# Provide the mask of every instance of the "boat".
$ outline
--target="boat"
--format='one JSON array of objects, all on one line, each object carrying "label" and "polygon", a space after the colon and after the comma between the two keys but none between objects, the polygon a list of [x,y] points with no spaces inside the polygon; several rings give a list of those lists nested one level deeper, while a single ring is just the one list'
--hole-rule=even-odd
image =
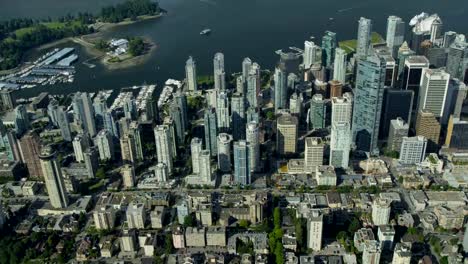
[{"label": "boat", "polygon": [[211,33],[211,29],[205,29],[201,31],[200,34],[201,35],[209,35],[207,34]]}]

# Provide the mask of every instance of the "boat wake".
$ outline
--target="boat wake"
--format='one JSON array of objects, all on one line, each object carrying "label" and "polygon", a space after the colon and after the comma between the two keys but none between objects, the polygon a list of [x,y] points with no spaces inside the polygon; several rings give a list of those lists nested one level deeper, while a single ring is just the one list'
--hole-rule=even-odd
[{"label": "boat wake", "polygon": [[200,2],[212,5],[217,5],[216,1],[210,0],[199,0]]}]

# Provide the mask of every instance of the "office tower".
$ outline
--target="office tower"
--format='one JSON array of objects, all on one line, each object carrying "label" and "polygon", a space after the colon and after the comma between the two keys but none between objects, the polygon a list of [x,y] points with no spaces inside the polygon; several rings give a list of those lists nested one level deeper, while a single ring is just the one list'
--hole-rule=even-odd
[{"label": "office tower", "polygon": [[112,110],[107,110],[104,114],[104,129],[108,131],[112,136],[113,137],[117,137],[119,136],[119,132],[117,126],[117,125],[114,119],[114,114]]},{"label": "office tower", "polygon": [[340,48],[336,48],[334,62],[333,79],[338,81],[342,84],[346,83],[346,77],[347,61],[347,57],[346,51]]},{"label": "office tower", "polygon": [[109,205],[104,205],[106,206],[100,206],[95,209],[93,213],[93,217],[95,226],[97,230],[110,230],[114,228],[115,227],[116,211],[113,207]]},{"label": "office tower", "polygon": [[348,168],[349,162],[349,155],[351,148],[351,130],[349,122],[333,122],[332,125],[331,131],[330,148],[330,152],[329,165],[333,166],[336,168],[344,168],[344,169]]},{"label": "office tower", "polygon": [[319,212],[315,211],[313,212],[312,212],[308,219],[307,224],[307,248],[312,250],[315,251],[320,251],[322,247],[323,224],[323,215],[318,213]]},{"label": "office tower", "polygon": [[182,110],[177,104],[173,103],[172,103],[170,107],[170,115],[172,119],[174,122],[175,131],[178,145],[182,146],[183,145],[185,141],[185,137],[186,127],[184,123],[182,114]]},{"label": "office tower", "polygon": [[427,144],[427,139],[422,136],[418,136],[414,137],[403,137],[400,150],[400,155],[399,160],[400,164],[409,165],[415,165],[421,163],[425,157],[426,150]]},{"label": "office tower", "polygon": [[380,245],[378,241],[374,240],[369,240],[365,242],[364,246],[364,250],[362,256],[362,264],[378,264],[380,263],[381,251]]},{"label": "office tower", "polygon": [[304,44],[304,48],[303,61],[304,69],[310,69],[311,66],[315,64],[321,64],[322,62],[322,49],[312,41],[305,41]]},{"label": "office tower", "polygon": [[58,127],[57,113],[59,105],[58,101],[54,99],[52,99],[49,103],[47,107],[47,115],[48,113],[50,123],[52,123],[52,125]]},{"label": "office tower", "polygon": [[419,100],[419,89],[421,81],[423,70],[429,68],[429,62],[426,57],[422,56],[410,56],[405,59],[404,65],[404,69],[401,77],[400,75],[401,86],[400,88],[404,90],[411,90],[414,92],[413,105],[413,110],[417,109],[417,103]]},{"label": "office tower", "polygon": [[120,139],[121,152],[122,160],[125,163],[130,163],[132,164],[137,161],[136,144],[134,136],[129,134],[124,134]]},{"label": "office tower", "polygon": [[422,110],[418,112],[416,123],[416,128],[415,128],[417,136],[423,136],[428,140],[427,147],[427,152],[430,153],[437,150],[439,142],[441,127],[434,114],[428,111]]},{"label": "office tower", "polygon": [[432,112],[438,118],[442,118],[444,115],[445,104],[447,96],[448,87],[449,85],[450,75],[441,69],[424,69],[423,72],[420,88],[420,94],[419,99],[418,110],[426,110]]},{"label": "office tower", "polygon": [[447,65],[446,69],[452,78],[456,78],[467,83],[468,81],[468,42],[464,41],[457,40],[450,46],[447,61]]},{"label": "office tower", "polygon": [[260,69],[259,64],[255,63],[251,66],[249,73],[247,77],[247,106],[250,107],[257,108],[258,106],[258,97],[260,90]]},{"label": "office tower", "polygon": [[388,200],[380,198],[376,198],[373,202],[372,207],[372,220],[374,224],[374,225],[378,226],[382,225],[386,225],[389,223],[391,208],[391,204]]},{"label": "office tower", "polygon": [[233,136],[234,140],[245,139],[246,116],[245,109],[245,99],[243,95],[238,93],[234,93],[231,98],[231,110],[232,128]]},{"label": "office tower", "polygon": [[56,112],[57,124],[60,130],[62,138],[66,141],[72,141],[71,131],[70,128],[68,116],[63,106],[59,106]]},{"label": "office tower", "polygon": [[72,100],[73,109],[75,114],[75,118],[81,123],[84,129],[89,135],[90,137],[94,137],[97,133],[96,126],[95,122],[94,109],[92,105],[91,99],[87,93],[76,92]]},{"label": "office tower", "polygon": [[384,85],[388,87],[392,87],[394,86],[396,67],[396,61],[392,56],[388,48],[386,47],[376,47],[374,50],[376,54],[380,57],[384,58],[386,65],[385,80]]},{"label": "office tower", "polygon": [[249,185],[251,182],[251,170],[249,165],[250,155],[250,144],[244,140],[241,140],[234,143],[233,151],[234,153],[234,180],[236,184],[245,185]]},{"label": "office tower", "polygon": [[112,136],[109,131],[102,129],[97,135],[94,140],[94,144],[98,147],[99,155],[100,160],[113,160],[114,158],[114,146]]},{"label": "office tower", "polygon": [[401,81],[400,78],[405,67],[405,63],[406,59],[412,56],[416,55],[416,52],[410,49],[407,42],[405,40],[398,50],[397,61],[397,66],[398,70],[397,75],[399,79],[399,81]]},{"label": "office tower", "polygon": [[227,132],[229,131],[231,126],[231,122],[229,112],[229,107],[230,109],[228,95],[226,91],[222,91],[218,93],[217,100],[216,114],[218,131],[221,132]]},{"label": "office tower", "polygon": [[411,123],[412,107],[414,92],[411,90],[403,90],[390,88],[386,88],[384,91],[382,110],[380,125],[379,138],[383,139],[387,138],[389,134],[390,124],[391,120],[395,119],[399,117],[403,119],[406,123]]},{"label": "office tower", "polygon": [[322,39],[322,51],[323,49],[322,56],[322,65],[326,67],[326,68],[330,68],[332,65],[334,61],[335,55],[335,51],[337,44],[336,37],[336,33],[330,31],[326,31]]},{"label": "office tower", "polygon": [[451,45],[455,42],[457,37],[457,33],[453,31],[448,31],[444,33],[443,42],[442,48],[450,48]]},{"label": "office tower", "polygon": [[324,145],[325,146],[321,138],[317,137],[307,137],[305,140],[304,163],[305,161],[304,167],[304,171],[308,173],[311,173],[316,171],[317,167],[318,167],[323,165]]},{"label": "office tower", "polygon": [[298,121],[297,117],[288,114],[284,114],[277,118],[277,133],[276,144],[277,144],[276,148],[279,155],[295,154],[297,150],[298,128]]},{"label": "office tower", "polygon": [[468,120],[462,120],[454,115],[452,115],[449,120],[447,128],[447,133],[445,142],[445,146],[451,149],[460,150],[464,151],[468,150]]},{"label": "office tower", "polygon": [[214,108],[210,108],[212,109],[205,109],[204,118],[204,124],[205,144],[205,148],[209,150],[210,150],[211,155],[216,156],[217,154],[217,137],[218,133],[217,118],[216,112]]},{"label": "office tower", "polygon": [[56,152],[49,146],[45,146],[41,151],[39,157],[42,170],[47,190],[52,207],[57,208],[66,208],[69,202],[61,169],[60,163],[57,159]]},{"label": "office tower", "polygon": [[397,119],[394,119],[390,121],[390,128],[388,134],[388,139],[387,146],[388,150],[393,151],[400,151],[403,138],[408,136],[409,129],[409,125],[402,118],[398,117]]},{"label": "office tower", "polygon": [[368,54],[368,50],[371,44],[372,22],[370,19],[367,19],[363,17],[361,17],[359,21],[357,40],[356,55],[358,57],[366,57]]},{"label": "office tower", "polygon": [[376,155],[380,152],[377,145],[384,89],[385,71],[385,60],[375,55],[373,55],[358,61],[355,93],[354,100],[353,115],[352,130],[353,140],[356,144],[357,150],[369,152]]},{"label": "office tower", "polygon": [[252,172],[259,172],[261,168],[260,159],[260,154],[261,156],[260,149],[259,128],[258,123],[256,122],[249,122],[246,129],[246,140],[248,144],[249,142],[249,168],[250,168]]},{"label": "office tower", "polygon": [[155,176],[159,183],[160,182],[165,182],[167,181],[169,177],[168,168],[166,164],[162,163],[158,163],[155,167]]},{"label": "office tower", "polygon": [[202,150],[199,154],[199,177],[201,181],[207,183],[211,183],[212,179],[211,157],[209,150]]},{"label": "office tower", "polygon": [[248,108],[246,112],[246,123],[255,122],[260,123],[260,115],[258,110],[254,108]]},{"label": "office tower", "polygon": [[468,88],[464,83],[457,79],[450,79],[449,86],[447,95],[447,99],[445,105],[444,116],[448,116],[453,115],[457,118],[460,118],[463,104],[467,96]]},{"label": "office tower", "polygon": [[15,99],[13,96],[13,90],[8,88],[4,89],[1,89],[0,92],[0,96],[3,109],[6,110],[13,109],[15,106]]},{"label": "office tower", "polygon": [[126,212],[126,219],[127,225],[129,229],[143,229],[145,228],[146,218],[146,212],[145,207],[143,203],[135,203],[133,202],[128,205]]},{"label": "office tower", "polygon": [[169,174],[172,174],[173,170],[173,156],[172,137],[169,125],[157,125],[154,130],[155,138],[155,142],[157,153],[157,157],[158,163],[162,163],[167,165]]},{"label": "office tower", "polygon": [[398,50],[403,43],[404,42],[405,32],[405,24],[403,20],[399,17],[395,16],[389,16],[387,20],[387,24],[386,39],[387,46],[391,51],[392,56],[395,58],[397,57]]},{"label": "office tower", "polygon": [[234,138],[230,135],[225,133],[220,133],[218,136],[218,165],[218,169],[223,172],[230,172],[231,170],[231,147],[233,139]]},{"label": "office tower", "polygon": [[247,57],[246,59],[245,57],[242,63],[242,75],[244,80],[246,80],[247,79],[250,72],[251,66],[252,68],[252,63],[251,59]]},{"label": "office tower", "polygon": [[302,114],[302,110],[303,96],[301,92],[298,96],[298,92],[294,92],[291,96],[289,100],[289,109],[290,113],[299,117],[299,119]]},{"label": "office tower", "polygon": [[430,40],[433,44],[434,43],[441,37],[443,30],[443,23],[441,19],[436,14],[435,16],[430,29]]},{"label": "office tower", "polygon": [[124,164],[122,167],[120,172],[123,180],[123,184],[124,188],[131,188],[135,187],[136,180],[134,179],[136,178],[135,173],[135,169],[133,165],[129,164]]},{"label": "office tower", "polygon": [[19,135],[25,134],[24,133],[30,128],[30,124],[28,114],[25,105],[19,105],[14,109],[15,117],[14,124],[16,133]]},{"label": "office tower", "polygon": [[329,99],[330,99],[334,97],[341,97],[343,93],[343,83],[339,82],[341,81],[334,80],[332,80],[328,82],[329,88]]},{"label": "office tower", "polygon": [[286,109],[287,103],[288,90],[287,83],[287,75],[286,73],[284,64],[280,64],[275,68],[274,77],[274,98],[275,112],[277,112],[279,108],[280,109]]},{"label": "office tower", "polygon": [[332,113],[331,122],[332,124],[336,123],[341,122],[351,123],[352,115],[352,113],[353,97],[351,93],[346,93],[341,97],[332,97],[331,104],[332,102]]},{"label": "office tower", "polygon": [[97,147],[89,147],[84,153],[84,161],[87,174],[89,178],[94,178],[99,166],[99,153]]},{"label": "office tower", "polygon": [[310,122],[311,128],[315,130],[317,129],[321,129],[325,128],[326,116],[326,103],[322,95],[323,94],[314,94],[310,103]]},{"label": "office tower", "polygon": [[200,153],[202,150],[202,140],[199,138],[194,137],[191,142],[191,152],[192,166],[192,170],[194,174],[198,174],[200,172],[199,165],[199,157]]},{"label": "office tower", "polygon": [[94,99],[93,105],[95,116],[96,122],[96,126],[99,130],[100,129],[104,128],[104,113],[108,110],[107,105],[107,101],[104,95],[100,94],[98,94]]},{"label": "office tower", "polygon": [[392,263],[390,264],[410,264],[412,255],[411,249],[411,245],[409,245],[405,243],[397,243],[394,250],[393,251],[393,256]]},{"label": "office tower", "polygon": [[39,158],[40,153],[41,155],[41,148],[40,137],[36,131],[29,131],[19,139],[19,147],[22,161],[24,162],[28,170],[30,177],[40,179],[44,178],[43,172],[41,168],[41,164]]},{"label": "office tower", "polygon": [[78,162],[84,162],[84,153],[89,147],[89,138],[84,134],[80,133],[74,138],[72,143],[75,157],[75,160]]},{"label": "office tower", "polygon": [[300,78],[295,74],[291,72],[291,73],[288,74],[287,81],[287,85],[289,89],[294,89],[296,88],[296,84],[298,84],[300,80]]},{"label": "office tower", "polygon": [[197,91],[197,76],[196,63],[194,59],[190,56],[186,62],[185,71],[186,75],[186,79],[188,90],[193,92],[196,91]]}]

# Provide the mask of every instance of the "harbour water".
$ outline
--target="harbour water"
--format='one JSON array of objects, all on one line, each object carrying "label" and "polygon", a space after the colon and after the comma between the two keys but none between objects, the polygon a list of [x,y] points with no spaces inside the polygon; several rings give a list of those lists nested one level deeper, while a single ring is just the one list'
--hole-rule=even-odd
[{"label": "harbour water", "polygon": [[[324,30],[336,31],[339,40],[355,38],[357,27],[357,20],[362,16],[372,19],[374,24],[374,30],[385,36],[386,19],[390,15],[400,16],[408,22],[413,16],[422,12],[439,13],[444,23],[444,29],[468,34],[468,23],[464,23],[468,9],[468,1],[464,0],[441,1],[437,0],[389,0],[287,0],[161,0],[159,5],[168,11],[167,15],[161,18],[145,21],[130,25],[118,27],[106,33],[107,37],[143,36],[151,39],[159,46],[145,63],[131,68],[110,71],[98,63],[87,61],[89,57],[81,47],[75,44],[65,43],[61,46],[73,46],[80,59],[75,63],[76,69],[75,81],[71,84],[58,84],[51,86],[41,86],[21,91],[19,96],[33,96],[45,91],[55,94],[77,91],[91,91],[113,89],[147,83],[157,83],[159,92],[166,79],[184,79],[184,63],[190,54],[196,59],[199,75],[211,74],[213,55],[219,51],[224,53],[227,72],[239,71],[243,58],[248,56],[265,68],[272,68],[278,60],[276,50],[293,46],[302,48],[303,42],[311,36],[315,36],[315,41],[320,43]],[[99,7],[120,2],[119,0],[103,0],[99,1],[85,0],[76,1],[72,0],[0,0],[0,18],[5,19],[18,16],[53,17],[81,11],[96,11]],[[200,31],[206,28],[212,29],[211,35],[201,36]],[[81,62],[96,64],[95,68],[90,68]]]}]

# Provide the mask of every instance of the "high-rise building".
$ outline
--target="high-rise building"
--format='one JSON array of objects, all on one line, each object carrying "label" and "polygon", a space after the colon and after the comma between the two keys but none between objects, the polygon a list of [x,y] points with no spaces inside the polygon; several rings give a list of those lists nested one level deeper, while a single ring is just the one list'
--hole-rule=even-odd
[{"label": "high-rise building", "polygon": [[297,149],[298,127],[298,121],[297,117],[288,114],[284,114],[277,118],[277,135],[276,142],[277,146],[276,147],[278,154],[283,155],[296,153]]},{"label": "high-rise building", "polygon": [[290,113],[299,117],[300,118],[302,114],[302,106],[304,98],[303,97],[302,93],[299,93],[295,92],[290,96],[289,103],[289,109]]},{"label": "high-rise building", "polygon": [[133,202],[128,205],[126,212],[126,219],[127,225],[129,229],[143,229],[145,228],[146,220],[146,214],[145,205],[142,203],[133,203]]},{"label": "high-rise building", "polygon": [[29,131],[19,139],[19,147],[22,161],[24,162],[28,170],[30,177],[35,178],[41,179],[44,177],[39,157],[41,153],[41,147],[40,138],[36,131]]},{"label": "high-rise building", "polygon": [[156,179],[160,182],[165,182],[167,181],[169,177],[168,168],[166,164],[162,163],[158,163],[155,167],[154,169],[155,171],[155,175]]},{"label": "high-rise building", "polygon": [[425,157],[426,150],[427,144],[427,139],[422,136],[418,136],[414,137],[403,137],[400,150],[400,155],[399,160],[400,164],[409,165],[415,165],[421,163]]},{"label": "high-rise building", "polygon": [[234,143],[233,151],[234,153],[234,179],[235,183],[242,185],[249,185],[251,182],[251,170],[249,165],[250,155],[250,148],[249,143],[244,140],[241,140]]},{"label": "high-rise building", "polygon": [[308,137],[305,139],[305,143],[304,162],[305,162],[304,169],[305,172],[310,173],[315,172],[317,168],[318,167],[323,165],[324,147],[325,146],[321,138],[317,137]]},{"label": "high-rise building", "polygon": [[344,122],[351,123],[352,117],[352,113],[353,97],[351,93],[346,93],[341,97],[333,97],[331,101],[332,105],[332,113],[331,122],[332,124],[340,122]]},{"label": "high-rise building", "polygon": [[47,107],[47,115],[48,113],[50,123],[54,126],[58,127],[57,114],[57,112],[59,105],[58,101],[54,99],[52,99],[49,103]]},{"label": "high-rise building", "polygon": [[427,151],[430,153],[436,151],[438,148],[439,140],[440,136],[441,126],[434,114],[428,111],[422,110],[418,112],[416,123],[416,128],[415,128],[417,136],[424,136],[427,140]]},{"label": "high-rise building", "polygon": [[136,145],[136,141],[134,136],[130,134],[124,134],[120,139],[121,154],[122,160],[125,163],[130,163],[132,164],[136,162],[138,158],[137,159]]},{"label": "high-rise building", "polygon": [[97,230],[110,230],[114,228],[115,227],[116,211],[112,206],[108,205],[104,206],[100,206],[95,209],[93,213],[93,217],[95,226]]},{"label": "high-rise building", "polygon": [[286,109],[287,103],[288,90],[287,83],[287,73],[286,73],[284,64],[280,64],[275,68],[274,77],[274,97],[275,113],[276,111],[277,113],[278,109]]},{"label": "high-rise building", "polygon": [[182,110],[177,104],[173,103],[170,107],[170,115],[172,119],[174,122],[176,137],[178,145],[183,145],[185,141],[185,137],[186,127],[184,123],[183,118]]},{"label": "high-rise building", "polygon": [[368,51],[371,44],[372,22],[371,20],[363,17],[361,17],[359,21],[357,40],[356,55],[358,57],[365,57],[368,55]]},{"label": "high-rise building", "polygon": [[[163,122],[163,125],[167,126],[168,134],[168,138],[167,138],[171,155],[173,159],[174,160],[177,156],[176,133],[175,135],[175,125],[173,119],[169,117],[166,117]],[[172,174],[172,167],[170,171]]]},{"label": "high-rise building", "polygon": [[15,99],[13,95],[13,90],[8,88],[4,89],[1,89],[0,92],[0,99],[3,109],[6,110],[13,109],[15,106]]},{"label": "high-rise building", "polygon": [[314,251],[320,251],[322,248],[323,223],[323,215],[319,213],[314,211],[310,217],[308,218],[307,227],[307,245],[308,249],[312,249]]},{"label": "high-rise building", "polygon": [[123,107],[125,117],[130,120],[135,120],[137,117],[137,112],[136,101],[132,94],[130,94],[124,98]]},{"label": "high-rise building", "polygon": [[410,56],[405,59],[404,68],[401,76],[399,77],[401,86],[400,88],[404,90],[411,90],[414,92],[413,103],[413,110],[417,109],[417,103],[419,100],[419,89],[423,72],[423,70],[429,68],[429,62],[426,57],[422,56]]},{"label": "high-rise building", "polygon": [[261,87],[260,86],[260,67],[257,63],[253,63],[250,68],[249,75],[248,73],[247,80],[247,105],[248,107],[257,108],[258,106],[258,98],[260,91]]},{"label": "high-rise building", "polygon": [[259,172],[261,168],[260,159],[260,147],[259,128],[258,123],[253,121],[254,122],[249,122],[246,129],[246,140],[249,144],[249,168],[250,168],[252,172]]},{"label": "high-rise building", "polygon": [[391,120],[395,119],[399,117],[403,119],[406,123],[411,123],[412,107],[414,92],[411,90],[404,90],[389,88],[384,89],[384,96],[383,101],[381,118],[380,125],[379,138],[383,139],[387,138],[389,133],[390,125]]},{"label": "high-rise building", "polygon": [[41,166],[47,190],[51,204],[55,208],[65,208],[68,206],[69,202],[61,169],[60,162],[57,160],[56,153],[50,146],[46,146],[41,150],[41,154],[39,156]]},{"label": "high-rise building", "polygon": [[346,82],[347,59],[347,56],[346,51],[340,48],[336,48],[334,62],[333,79],[338,81],[342,83],[340,84],[345,84]]},{"label": "high-rise building", "polygon": [[219,71],[223,71],[225,70],[224,65],[224,54],[220,52],[217,52],[214,56],[213,62],[213,66],[214,72]]},{"label": "high-rise building", "polygon": [[353,140],[356,144],[357,150],[365,151],[374,154],[378,154],[379,150],[377,145],[381,114],[384,89],[385,71],[385,61],[383,58],[373,55],[358,61],[355,92],[353,112],[352,132]]},{"label": "high-rise building", "polygon": [[323,49],[322,56],[322,65],[323,65],[327,68],[331,68],[332,65],[335,59],[335,50],[337,45],[336,34],[336,33],[327,30],[322,38],[322,51]]},{"label": "high-rise building", "polygon": [[59,106],[56,112],[57,124],[60,130],[62,138],[66,141],[71,141],[72,139],[69,121],[67,112],[66,111],[63,106]]},{"label": "high-rise building", "polygon": [[112,136],[108,130],[102,129],[97,135],[94,140],[95,144],[98,148],[100,160],[113,160],[114,158],[114,146]]},{"label": "high-rise building", "polygon": [[15,115],[14,126],[15,124],[15,130],[17,134],[19,136],[24,134],[30,127],[30,123],[28,114],[26,110],[26,106],[24,105],[18,105],[15,109],[14,111]]},{"label": "high-rise building", "polygon": [[404,42],[405,32],[405,24],[403,20],[399,17],[395,16],[389,16],[387,20],[387,24],[386,39],[387,47],[391,50],[392,54],[392,55],[395,59],[397,56],[398,50],[403,43]]},{"label": "high-rise building", "polygon": [[351,130],[349,122],[333,122],[332,125],[331,132],[330,149],[330,153],[329,164],[337,168],[344,168],[344,169],[348,168],[349,162],[349,155],[351,148]]},{"label": "high-rise building", "polygon": [[136,180],[135,169],[133,165],[129,164],[124,164],[120,170],[121,175],[123,180],[123,186],[126,188],[131,188],[135,187]]},{"label": "high-rise building", "polygon": [[73,144],[72,142],[75,158],[75,160],[78,162],[84,162],[84,155],[85,151],[89,148],[89,139],[86,134],[79,133],[73,140]]},{"label": "high-rise building", "polygon": [[[145,129],[144,126],[145,122],[132,121],[130,124],[129,128],[128,133],[132,137],[135,144],[135,158],[138,160],[144,160],[143,146],[145,138],[145,135],[150,140],[154,138],[153,131],[150,129]],[[149,123],[149,127],[152,127],[152,123]]]},{"label": "high-rise building", "polygon": [[4,149],[6,154],[6,158],[10,161],[20,161],[24,162],[22,159],[20,148],[18,144],[18,140],[15,132],[11,130],[6,130],[6,128],[2,125],[4,124],[0,122],[0,148]]},{"label": "high-rise building", "polygon": [[312,41],[305,41],[304,44],[304,48],[303,61],[304,69],[310,69],[311,66],[315,64],[321,64],[322,62],[322,49]]},{"label": "high-rise building", "polygon": [[186,62],[185,71],[186,75],[186,79],[187,85],[189,91],[197,91],[197,76],[196,63],[194,59],[190,56]]},{"label": "high-rise building", "polygon": [[419,97],[418,110],[422,110],[424,109],[433,113],[438,118],[442,118],[444,115],[445,104],[447,96],[448,87],[449,85],[450,75],[441,69],[424,69],[423,72],[420,88],[420,93]]},{"label": "high-rise building", "polygon": [[446,69],[452,78],[456,78],[465,82],[466,84],[468,81],[468,42],[456,39],[454,43],[450,46],[447,61],[447,65]]},{"label": "high-rise building", "polygon": [[217,123],[218,131],[221,132],[229,132],[231,126],[231,122],[229,112],[229,107],[230,109],[228,95],[226,91],[221,91],[218,93],[217,100],[216,115],[217,119]]},{"label": "high-rise building", "polygon": [[231,147],[233,139],[234,138],[230,135],[226,133],[220,133],[218,136],[218,165],[218,169],[223,172],[230,172],[231,170]]},{"label": "high-rise building", "polygon": [[216,156],[217,154],[217,137],[218,133],[217,118],[216,112],[214,108],[210,108],[212,109],[205,109],[204,118],[204,124],[205,144],[205,148],[210,151],[211,155]]},{"label": "high-rise building", "polygon": [[445,142],[445,146],[451,149],[460,150],[464,151],[468,150],[468,120],[462,120],[454,115],[452,115],[449,120],[447,128],[447,133]]},{"label": "high-rise building", "polygon": [[212,179],[211,157],[209,150],[202,150],[199,155],[199,168],[200,172],[199,173],[199,177],[201,181],[207,183],[211,183]]},{"label": "high-rise building", "polygon": [[154,130],[155,137],[155,141],[157,156],[158,163],[162,163],[167,165],[169,174],[172,174],[173,170],[173,154],[172,137],[170,127],[167,125],[157,125]]},{"label": "high-rise building", "polygon": [[416,52],[410,49],[407,42],[405,40],[401,46],[400,46],[398,50],[397,61],[397,66],[398,70],[397,75],[400,79],[400,77],[405,67],[405,62],[408,57],[416,55]]},{"label": "high-rise building", "polygon": [[233,138],[236,140],[245,139],[246,116],[245,109],[245,98],[242,94],[236,93],[234,93],[231,98],[231,113]]},{"label": "high-rise building", "polygon": [[402,118],[399,117],[396,119],[391,120],[390,124],[390,128],[388,134],[388,140],[387,145],[389,150],[392,151],[400,151],[403,138],[408,136],[409,128],[409,124],[405,122]]},{"label": "high-rise building", "polygon": [[194,137],[191,142],[191,152],[192,166],[192,170],[194,174],[198,174],[200,172],[199,165],[199,157],[200,153],[202,150],[202,140],[199,138]]},{"label": "high-rise building", "polygon": [[310,125],[312,129],[321,129],[325,128],[326,124],[326,102],[322,94],[314,94],[310,103]]},{"label": "high-rise building", "polygon": [[341,81],[334,80],[332,80],[328,82],[329,86],[329,97],[330,99],[334,97],[341,97],[343,93],[343,83],[339,82]]},{"label": "high-rise building", "polygon": [[380,245],[378,241],[374,240],[369,240],[364,243],[364,250],[362,256],[362,264],[378,264],[380,263],[381,251]]},{"label": "high-rise building", "polygon": [[108,110],[107,105],[107,101],[105,96],[101,94],[98,94],[94,99],[93,105],[95,116],[97,129],[103,129],[104,127],[104,113]]},{"label": "high-rise building", "polygon": [[94,110],[90,96],[86,93],[76,92],[72,100],[73,109],[75,114],[75,118],[82,124],[84,130],[88,133],[90,137],[94,137],[97,133],[96,125],[95,121]]},{"label": "high-rise building", "polygon": [[464,83],[457,79],[451,79],[449,85],[449,89],[447,95],[447,99],[445,104],[444,117],[443,119],[452,115],[456,118],[460,118],[464,102],[467,96],[468,90],[467,86]]},{"label": "high-rise building", "polygon": [[374,224],[374,225],[378,226],[382,225],[386,225],[389,223],[391,208],[391,204],[388,200],[380,198],[376,198],[373,202],[372,207],[372,220]]},{"label": "high-rise building", "polygon": [[241,75],[236,78],[236,93],[240,94],[244,96],[246,95],[246,81],[242,75]]},{"label": "high-rise building", "polygon": [[214,85],[215,89],[221,90],[225,90],[226,86],[225,80],[224,59],[224,54],[219,52],[214,55],[213,63],[214,73]]},{"label": "high-rise building", "polygon": [[111,110],[107,110],[104,114],[104,129],[108,131],[112,136],[113,137],[118,137],[119,133],[118,130],[117,125],[114,119],[114,112]]},{"label": "high-rise building", "polygon": [[99,153],[97,147],[89,147],[84,153],[84,161],[87,173],[89,178],[95,178],[99,165]]},{"label": "high-rise building", "polygon": [[411,262],[412,253],[411,250],[411,246],[407,244],[403,243],[397,243],[394,250],[392,262],[391,264],[410,264]]}]

